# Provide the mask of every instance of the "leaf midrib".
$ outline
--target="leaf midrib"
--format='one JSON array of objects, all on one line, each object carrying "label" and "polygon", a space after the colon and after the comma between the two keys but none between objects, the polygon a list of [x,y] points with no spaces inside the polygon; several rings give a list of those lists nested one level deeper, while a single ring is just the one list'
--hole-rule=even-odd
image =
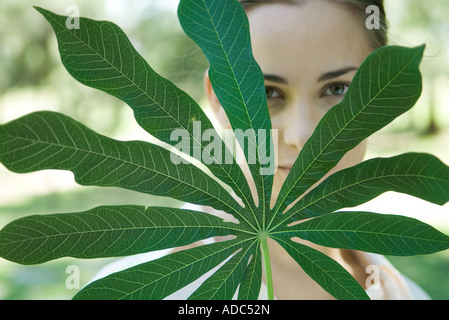
[{"label": "leaf midrib", "polygon": [[[399,234],[389,233],[384,230],[378,231],[372,231],[364,229],[346,229],[342,228],[340,229],[334,228],[330,228],[326,229],[326,227],[320,228],[308,228],[306,225],[306,228],[302,228],[296,227],[295,230],[289,230],[285,231],[273,232],[273,234],[277,234],[294,233],[323,233],[327,234],[336,233],[343,233],[359,235],[372,235],[380,237],[398,238],[405,241],[410,240],[425,242],[433,242],[445,244],[447,245],[447,241],[431,239],[423,237],[418,237],[416,236]],[[402,233],[404,233],[411,230],[407,230]],[[400,224],[400,221],[395,222]],[[370,223],[374,223],[371,220]],[[376,246],[371,246],[374,248]]]},{"label": "leaf midrib", "polygon": [[[240,233],[245,233],[251,235],[255,235],[255,234],[240,228],[234,227],[218,226],[214,225],[208,226],[196,226],[174,225],[166,225],[168,226],[142,227],[135,227],[115,228],[90,230],[71,232],[64,232],[56,234],[40,236],[26,238],[19,240],[8,241],[7,244],[9,245],[18,243],[22,243],[34,241],[38,241],[44,239],[48,240],[53,238],[62,237],[68,237],[89,234],[93,235],[97,233],[108,234],[106,233],[123,232],[136,231],[140,232],[144,232],[148,230],[168,229],[172,228],[187,229],[214,229],[236,231]],[[31,227],[21,226],[21,228],[26,229],[33,231],[37,231]],[[16,233],[3,231],[4,234],[16,235]],[[18,235],[24,236],[19,233]]]}]

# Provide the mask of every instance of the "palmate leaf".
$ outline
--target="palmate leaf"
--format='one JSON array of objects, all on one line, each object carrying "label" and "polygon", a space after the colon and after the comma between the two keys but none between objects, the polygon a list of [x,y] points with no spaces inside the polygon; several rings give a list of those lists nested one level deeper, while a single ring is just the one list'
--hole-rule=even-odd
[{"label": "palmate leaf", "polygon": [[[57,38],[62,62],[70,74],[78,81],[88,86],[101,90],[122,100],[130,106],[134,112],[135,118],[141,127],[155,137],[166,143],[173,145],[178,144],[179,137],[171,135],[177,130],[181,133],[185,133],[190,142],[190,155],[200,160],[208,158],[207,166],[219,179],[231,186],[233,190],[242,200],[248,208],[253,208],[254,204],[247,180],[239,167],[225,161],[229,156],[225,153],[232,153],[225,146],[212,124],[201,108],[189,95],[178,88],[171,82],[155,72],[134,48],[128,38],[118,26],[108,21],[97,21],[81,17],[79,18],[80,27],[71,29],[66,27],[66,16],[58,15],[44,9],[37,7],[35,8],[46,18],[54,30]],[[213,133],[212,135],[223,148],[222,153],[218,155],[207,147],[208,143],[201,140],[205,132]]]},{"label": "palmate leaf", "polygon": [[[361,212],[350,213],[333,211],[363,203],[386,191],[404,192],[438,204],[448,202],[449,168],[431,155],[408,154],[388,159],[374,159],[332,175],[284,213],[284,209],[324,176],[350,149],[406,111],[415,103],[421,92],[419,66],[424,48],[384,47],[372,53],[359,69],[344,100],[326,114],[299,156],[282,189],[274,210],[269,210],[273,173],[266,165],[273,164],[271,124],[267,107],[263,75],[252,55],[247,17],[236,0],[181,0],[178,13],[182,28],[200,46],[210,63],[209,75],[214,89],[234,128],[250,134],[246,144],[239,140],[248,162],[254,156],[257,162],[248,164],[257,189],[258,203],[254,203],[247,181],[238,165],[219,162],[199,137],[213,126],[198,105],[189,96],[153,70],[135,50],[122,30],[113,23],[80,18],[80,29],[66,29],[66,18],[37,7],[50,23],[55,31],[63,64],[71,75],[80,82],[118,97],[132,107],[137,122],[154,137],[174,146],[171,134],[174,130],[185,130],[194,147],[218,161],[206,165],[217,179],[231,187],[243,202],[244,208],[213,178],[191,163],[173,164],[167,149],[142,141],[116,141],[98,134],[66,116],[51,112],[38,112],[0,126],[0,162],[14,172],[27,172],[46,169],[72,170],[77,182],[84,185],[114,186],[172,198],[225,211],[238,219],[239,223],[229,223],[207,213],[180,209],[131,206],[101,207],[79,213],[33,216],[13,221],[0,231],[0,256],[24,264],[40,263],[65,256],[92,258],[127,255],[186,245],[207,238],[227,235],[235,238],[173,253],[163,257],[110,275],[89,284],[76,295],[74,299],[162,299],[190,284],[215,268],[215,272],[190,295],[190,299],[231,299],[238,288],[238,299],[258,299],[262,280],[262,256],[266,273],[270,273],[267,237],[276,240],[308,275],[337,299],[368,299],[366,292],[342,266],[322,253],[294,241],[296,236],[325,246],[401,255],[429,253],[449,248],[449,238],[431,227],[409,218]],[[313,218],[289,228],[289,223],[306,218]],[[201,122],[201,131],[194,127],[195,120]]]}]

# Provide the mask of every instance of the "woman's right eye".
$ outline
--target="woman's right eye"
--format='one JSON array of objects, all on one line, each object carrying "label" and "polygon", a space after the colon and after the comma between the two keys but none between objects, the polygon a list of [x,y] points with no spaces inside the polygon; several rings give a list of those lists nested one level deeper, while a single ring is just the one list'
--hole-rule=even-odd
[{"label": "woman's right eye", "polygon": [[270,87],[266,87],[266,91],[267,99],[271,99],[280,98],[282,97],[282,94],[276,88]]},{"label": "woman's right eye", "polygon": [[268,105],[270,112],[274,112],[282,109],[285,105],[285,99],[284,95],[282,91],[276,88],[267,86],[266,89],[266,93]]}]

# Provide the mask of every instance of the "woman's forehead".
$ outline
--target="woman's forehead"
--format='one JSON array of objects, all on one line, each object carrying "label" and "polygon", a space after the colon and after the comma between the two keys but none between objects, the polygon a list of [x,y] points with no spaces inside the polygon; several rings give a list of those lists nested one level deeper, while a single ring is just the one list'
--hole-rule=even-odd
[{"label": "woman's forehead", "polygon": [[[344,6],[326,1],[316,0],[306,2],[300,5],[292,4],[264,4],[252,9],[248,12],[253,48],[256,59],[263,67],[270,69],[284,69],[288,71],[292,68],[292,64],[303,69],[308,68],[316,68],[318,64],[325,69],[335,67],[335,63],[343,65],[361,63],[370,52],[369,41],[362,25],[352,13]],[[277,70],[267,70],[266,72],[274,72]],[[329,62],[333,65],[326,66]],[[323,70],[315,70],[319,72]]]}]

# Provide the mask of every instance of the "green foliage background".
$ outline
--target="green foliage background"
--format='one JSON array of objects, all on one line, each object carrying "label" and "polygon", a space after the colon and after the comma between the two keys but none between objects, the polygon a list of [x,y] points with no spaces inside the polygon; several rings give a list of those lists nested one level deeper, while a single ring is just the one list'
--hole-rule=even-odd
[{"label": "green foliage background", "polygon": [[[198,101],[202,101],[202,78],[207,64],[200,51],[181,30],[175,14],[175,7],[166,5],[177,1],[158,0],[154,1],[116,1],[26,1],[4,1],[0,3],[0,101],[0,124],[39,109],[49,109],[65,113],[101,133],[113,137],[146,139],[146,134],[132,120],[129,109],[124,107],[119,101],[101,92],[85,87],[72,79],[60,63],[54,36],[49,26],[31,6],[38,5],[63,14],[69,5],[79,6],[80,15],[117,22],[130,37],[134,45],[154,69],[180,86]],[[439,156],[444,162],[449,163],[449,150],[447,146],[449,126],[448,94],[443,89],[449,85],[447,52],[448,45],[442,31],[448,27],[442,12],[449,10],[449,0],[435,0],[431,6],[415,0],[386,0],[391,23],[391,43],[414,45],[424,42],[429,45],[422,66],[424,81],[424,94],[412,110],[381,132],[373,136],[367,157],[388,156],[411,151],[425,151]],[[161,199],[116,189],[103,190],[93,187],[78,189],[71,174],[56,172],[42,172],[20,176],[10,172],[0,165],[0,228],[13,219],[33,213],[72,212],[86,210],[99,205],[129,203],[147,205],[150,199],[157,204]],[[22,266],[0,260],[0,299],[70,299],[76,292],[65,287],[67,266],[74,264],[81,269],[81,286],[88,282],[101,267],[114,259],[86,261],[66,258],[37,266]],[[449,279],[448,275],[449,253],[445,251],[434,255],[390,259],[400,270],[418,283],[435,299],[449,299]],[[429,214],[435,207],[431,205],[420,219],[445,232],[449,231],[449,207],[444,207],[434,214]]]}]

